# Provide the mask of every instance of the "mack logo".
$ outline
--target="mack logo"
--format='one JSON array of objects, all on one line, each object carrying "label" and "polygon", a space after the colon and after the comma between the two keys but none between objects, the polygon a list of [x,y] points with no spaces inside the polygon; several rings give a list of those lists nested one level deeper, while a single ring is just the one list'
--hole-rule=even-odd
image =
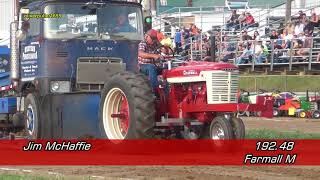
[{"label": "mack logo", "polygon": [[87,51],[110,51],[114,48],[110,47],[99,47],[95,46],[97,47],[87,47]]}]

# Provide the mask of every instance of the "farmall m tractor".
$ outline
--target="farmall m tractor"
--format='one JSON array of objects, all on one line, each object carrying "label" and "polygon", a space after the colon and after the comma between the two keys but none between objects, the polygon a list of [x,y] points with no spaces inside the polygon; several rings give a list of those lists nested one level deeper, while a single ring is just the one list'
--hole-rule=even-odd
[{"label": "farmall m tractor", "polygon": [[[241,119],[236,117],[237,112],[247,110],[261,112],[263,116],[272,117],[272,99],[266,96],[258,97],[256,104],[238,104],[238,90],[239,72],[237,67],[231,64],[225,63],[203,62],[189,61],[183,62],[175,60],[167,62],[169,69],[164,69],[160,75],[162,82],[154,96],[149,84],[143,75],[125,72],[114,75],[105,86],[102,92],[102,98],[100,106],[100,120],[102,131],[108,139],[145,138],[151,137],[154,135],[164,138],[173,137],[192,139],[206,138],[215,139],[223,139],[244,138],[245,134],[245,128]],[[176,66],[171,69],[171,65]]]}]

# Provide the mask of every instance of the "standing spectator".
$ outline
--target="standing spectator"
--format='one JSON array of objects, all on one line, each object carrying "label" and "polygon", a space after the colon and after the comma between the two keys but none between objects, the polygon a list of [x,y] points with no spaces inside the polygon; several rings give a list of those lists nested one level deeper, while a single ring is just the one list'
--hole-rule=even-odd
[{"label": "standing spectator", "polygon": [[254,33],[253,40],[260,40],[261,39],[258,31],[255,31]]},{"label": "standing spectator", "polygon": [[162,33],[160,29],[158,29],[157,36],[158,41],[160,42],[165,38],[163,33]]},{"label": "standing spectator", "polygon": [[172,40],[169,35],[165,33],[164,35],[164,39],[160,42],[161,44],[161,45],[170,47],[171,49],[173,45],[173,44]]},{"label": "standing spectator", "polygon": [[178,55],[181,51],[182,41],[182,34],[180,30],[181,29],[176,29],[175,37],[174,38],[175,46],[175,50]]},{"label": "standing spectator", "polygon": [[232,12],[228,20],[227,21],[227,29],[229,30],[234,27],[235,29],[238,24],[238,16],[236,12],[236,10],[232,10]]},{"label": "standing spectator", "polygon": [[312,36],[314,28],[314,27],[313,23],[307,20],[306,19],[305,24],[304,31],[306,36]]}]

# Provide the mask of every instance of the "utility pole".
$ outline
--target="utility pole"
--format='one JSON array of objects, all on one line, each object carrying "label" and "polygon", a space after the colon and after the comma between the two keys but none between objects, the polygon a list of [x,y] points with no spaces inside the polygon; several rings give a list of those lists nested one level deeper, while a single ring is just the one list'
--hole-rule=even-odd
[{"label": "utility pole", "polygon": [[286,0],[286,11],[285,24],[289,23],[287,22],[290,21],[291,21],[291,10],[292,0]]}]

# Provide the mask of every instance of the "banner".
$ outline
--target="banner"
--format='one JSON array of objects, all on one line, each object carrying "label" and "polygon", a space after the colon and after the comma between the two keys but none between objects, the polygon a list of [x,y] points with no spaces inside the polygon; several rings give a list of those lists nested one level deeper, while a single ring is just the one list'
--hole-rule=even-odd
[{"label": "banner", "polygon": [[320,140],[221,140],[217,141],[211,140],[130,140],[120,141],[98,140],[67,140],[47,141],[41,140],[37,141],[19,140],[4,140],[0,142],[0,165],[243,165],[247,166],[256,165],[320,165]]}]

